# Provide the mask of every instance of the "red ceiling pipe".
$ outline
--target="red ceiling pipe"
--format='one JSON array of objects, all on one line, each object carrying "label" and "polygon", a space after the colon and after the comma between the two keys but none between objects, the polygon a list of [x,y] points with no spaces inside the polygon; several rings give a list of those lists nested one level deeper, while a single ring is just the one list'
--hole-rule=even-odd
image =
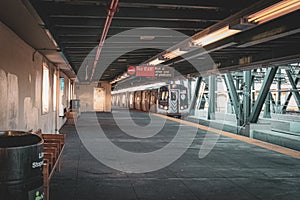
[{"label": "red ceiling pipe", "polygon": [[118,8],[119,0],[111,0],[105,24],[103,30],[102,34],[97,50],[95,58],[93,65],[91,77],[90,76],[90,80],[91,82],[96,68],[99,57],[101,52],[110,27],[112,20],[113,17]]}]

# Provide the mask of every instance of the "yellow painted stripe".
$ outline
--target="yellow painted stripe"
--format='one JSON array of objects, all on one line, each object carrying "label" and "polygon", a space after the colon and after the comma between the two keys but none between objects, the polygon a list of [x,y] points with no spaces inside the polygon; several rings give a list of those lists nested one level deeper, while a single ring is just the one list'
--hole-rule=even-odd
[{"label": "yellow painted stripe", "polygon": [[295,150],[294,150],[284,147],[278,145],[272,144],[262,141],[244,136],[239,135],[224,131],[205,126],[191,122],[182,120],[180,119],[174,118],[159,114],[153,114],[153,115],[183,124],[198,128],[199,129],[212,132],[221,135],[225,136],[244,142],[258,146],[272,151],[287,155],[295,158],[300,159],[300,152]]}]

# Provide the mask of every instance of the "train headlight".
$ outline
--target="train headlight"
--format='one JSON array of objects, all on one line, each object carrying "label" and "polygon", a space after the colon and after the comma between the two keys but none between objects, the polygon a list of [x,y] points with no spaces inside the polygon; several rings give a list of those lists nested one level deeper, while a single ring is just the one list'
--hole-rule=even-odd
[{"label": "train headlight", "polygon": [[189,106],[185,105],[184,108],[187,108]]},{"label": "train headlight", "polygon": [[167,110],[168,110],[168,106],[164,106],[164,109]]},{"label": "train headlight", "polygon": [[163,109],[163,105],[158,106],[162,109]]},{"label": "train headlight", "polygon": [[181,106],[181,110],[185,109],[183,108],[185,107]]}]

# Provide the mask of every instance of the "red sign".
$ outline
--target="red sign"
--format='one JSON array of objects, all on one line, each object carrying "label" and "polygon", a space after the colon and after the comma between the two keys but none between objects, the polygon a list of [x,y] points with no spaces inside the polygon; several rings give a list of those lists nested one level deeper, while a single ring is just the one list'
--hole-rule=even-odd
[{"label": "red sign", "polygon": [[127,70],[127,73],[130,75],[134,75],[135,73],[135,67],[133,66],[129,66]]},{"label": "red sign", "polygon": [[155,75],[155,67],[153,66],[136,66],[136,76],[152,77],[156,76]]}]

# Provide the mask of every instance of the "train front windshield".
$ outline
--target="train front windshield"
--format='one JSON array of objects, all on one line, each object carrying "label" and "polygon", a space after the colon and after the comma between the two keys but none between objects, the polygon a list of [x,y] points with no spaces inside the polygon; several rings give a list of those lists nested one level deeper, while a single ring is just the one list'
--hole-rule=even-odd
[{"label": "train front windshield", "polygon": [[164,86],[165,87],[161,87],[159,93],[159,101],[162,102],[168,102],[169,96],[169,92],[168,88]]},{"label": "train front windshield", "polygon": [[169,89],[165,86],[164,86],[160,88],[159,91],[158,106],[158,108],[166,110],[168,110],[169,104]]}]

